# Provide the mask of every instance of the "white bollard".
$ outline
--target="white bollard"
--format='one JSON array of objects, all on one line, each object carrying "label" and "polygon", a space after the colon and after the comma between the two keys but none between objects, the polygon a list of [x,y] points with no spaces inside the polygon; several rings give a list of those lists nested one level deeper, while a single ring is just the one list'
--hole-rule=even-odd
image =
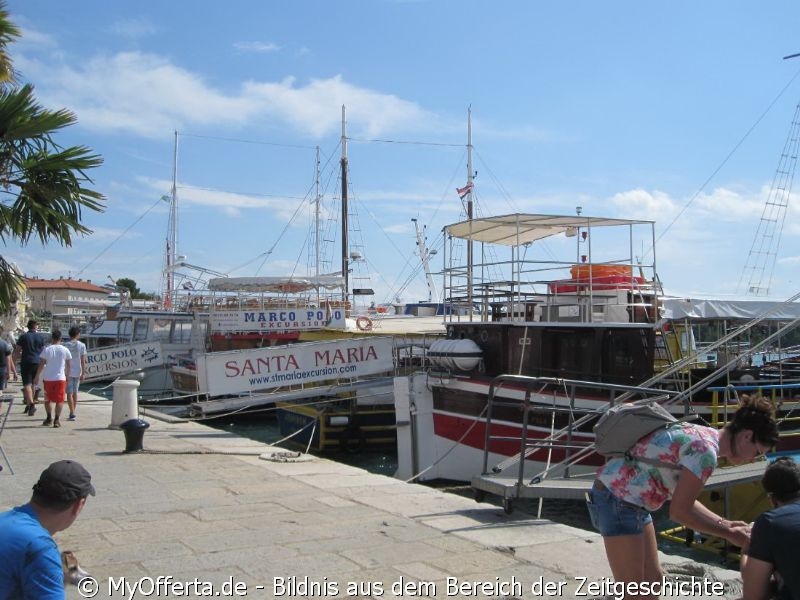
[{"label": "white bollard", "polygon": [[111,422],[108,429],[120,429],[120,425],[129,420],[138,418],[138,398],[137,389],[140,385],[140,381],[128,380],[117,380],[112,383],[113,391]]}]

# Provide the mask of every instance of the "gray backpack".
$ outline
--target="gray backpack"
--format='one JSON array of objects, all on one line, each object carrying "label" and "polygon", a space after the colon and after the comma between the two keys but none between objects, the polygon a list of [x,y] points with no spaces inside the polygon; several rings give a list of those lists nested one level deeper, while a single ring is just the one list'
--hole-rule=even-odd
[{"label": "gray backpack", "polygon": [[602,415],[594,426],[595,442],[595,451],[602,456],[609,458],[623,457],[661,467],[680,469],[680,466],[653,459],[641,457],[631,457],[630,450],[641,438],[661,428],[666,428],[679,422],[692,419],[694,415],[678,419],[656,401],[650,401],[645,403],[639,402],[617,404],[611,407]]}]

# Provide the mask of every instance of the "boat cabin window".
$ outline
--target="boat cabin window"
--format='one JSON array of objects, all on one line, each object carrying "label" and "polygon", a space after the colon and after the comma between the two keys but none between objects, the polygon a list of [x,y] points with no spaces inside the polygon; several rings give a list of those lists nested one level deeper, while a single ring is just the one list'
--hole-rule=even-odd
[{"label": "boat cabin window", "polygon": [[131,319],[127,318],[123,318],[118,321],[117,328],[117,337],[121,340],[126,340],[130,338],[132,329],[132,323]]},{"label": "boat cabin window", "polygon": [[569,330],[564,329],[557,331],[549,331],[545,332],[543,359],[544,375],[574,379],[589,379],[596,377],[597,347],[594,341],[594,332],[587,330]]},{"label": "boat cabin window", "polygon": [[191,342],[192,321],[175,321],[171,339],[172,343],[187,344]]},{"label": "boat cabin window", "polygon": [[170,319],[153,319],[151,326],[152,327],[150,339],[156,341],[169,342],[173,321]]},{"label": "boat cabin window", "polygon": [[136,319],[134,321],[133,336],[132,341],[140,341],[148,339],[148,319]]}]

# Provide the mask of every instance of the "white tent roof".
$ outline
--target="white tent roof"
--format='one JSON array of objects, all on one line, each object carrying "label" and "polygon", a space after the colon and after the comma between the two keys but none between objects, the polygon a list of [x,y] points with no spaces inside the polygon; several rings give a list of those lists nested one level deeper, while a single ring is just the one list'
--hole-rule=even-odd
[{"label": "white tent roof", "polygon": [[593,217],[575,215],[567,216],[517,213],[469,220],[446,226],[445,231],[453,237],[475,241],[514,246],[524,244],[579,228],[642,225],[652,225],[652,221],[639,221],[613,218]]},{"label": "white tent roof", "polygon": [[800,317],[800,302],[791,302],[770,300],[690,298],[661,298],[664,311],[664,317],[668,319],[740,319],[751,320],[757,318],[788,321]]}]

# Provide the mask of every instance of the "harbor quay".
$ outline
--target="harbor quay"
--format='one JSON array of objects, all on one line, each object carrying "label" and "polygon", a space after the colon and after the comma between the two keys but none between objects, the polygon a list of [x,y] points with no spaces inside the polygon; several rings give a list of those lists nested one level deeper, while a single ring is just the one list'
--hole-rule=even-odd
[{"label": "harbor quay", "polygon": [[[81,392],[75,422],[65,421],[60,429],[42,426],[42,405],[33,418],[24,414],[19,386],[13,383],[7,391],[16,397],[0,440],[11,467],[0,457],[0,510],[27,502],[40,472],[55,460],[76,459],[90,471],[96,491],[72,527],[55,535],[61,551],[72,551],[90,577],[67,587],[67,598],[166,598],[207,597],[274,598],[621,598],[624,592],[612,581],[599,534],[536,518],[519,509],[507,516],[502,508],[418,484],[407,483],[319,457],[289,452],[194,422],[161,417],[148,408],[139,415],[147,423],[141,451],[126,452],[125,433],[111,426],[113,401]],[[664,554],[661,558],[670,575],[654,590],[666,597],[737,598],[741,588],[737,571],[702,565],[683,557]],[[644,594],[651,590],[628,590],[629,595]]]}]

